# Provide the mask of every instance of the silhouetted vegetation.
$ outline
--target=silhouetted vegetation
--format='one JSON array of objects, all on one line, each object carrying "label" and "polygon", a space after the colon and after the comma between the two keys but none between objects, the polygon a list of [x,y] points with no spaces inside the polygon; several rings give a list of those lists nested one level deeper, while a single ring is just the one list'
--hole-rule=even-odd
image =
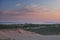
[{"label": "silhouetted vegetation", "polygon": [[60,24],[30,24],[26,23],[24,24],[0,24],[0,29],[8,29],[17,28],[21,28],[25,30],[34,32],[44,35],[50,35],[57,34],[55,35],[60,34]]}]

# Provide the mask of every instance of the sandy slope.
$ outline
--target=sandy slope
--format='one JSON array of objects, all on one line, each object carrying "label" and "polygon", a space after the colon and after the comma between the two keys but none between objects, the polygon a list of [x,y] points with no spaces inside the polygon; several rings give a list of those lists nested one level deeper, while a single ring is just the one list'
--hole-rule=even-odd
[{"label": "sandy slope", "polygon": [[53,35],[47,36],[41,35],[31,32],[26,31],[21,29],[3,29],[5,30],[0,30],[0,39],[4,39],[11,38],[10,40],[14,40],[12,39],[19,40],[60,40],[60,35],[55,35],[51,36]]}]

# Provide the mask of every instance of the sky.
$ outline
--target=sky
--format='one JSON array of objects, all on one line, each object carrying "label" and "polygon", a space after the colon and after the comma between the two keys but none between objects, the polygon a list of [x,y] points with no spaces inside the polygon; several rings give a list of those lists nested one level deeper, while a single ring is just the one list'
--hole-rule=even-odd
[{"label": "sky", "polygon": [[11,22],[24,23],[33,23],[37,24],[38,22],[38,24],[47,23],[60,23],[60,0],[0,0],[0,22]]}]

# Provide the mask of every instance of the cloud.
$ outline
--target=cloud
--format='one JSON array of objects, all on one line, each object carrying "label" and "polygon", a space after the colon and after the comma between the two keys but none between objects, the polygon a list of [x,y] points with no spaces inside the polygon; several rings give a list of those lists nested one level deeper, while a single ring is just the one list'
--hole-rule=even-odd
[{"label": "cloud", "polygon": [[[4,11],[1,11],[2,14],[1,15],[3,15],[3,16],[0,16],[0,17],[2,17],[0,18],[2,20],[4,19],[4,20],[17,20],[18,21],[18,20],[28,20],[29,21],[31,20],[32,21],[32,20],[35,20],[35,21],[38,20],[39,21],[39,20],[42,20],[43,18],[42,16],[43,14],[40,14],[43,13],[43,11],[45,11],[45,9],[44,8],[37,8],[37,6],[36,7],[30,6],[28,7],[28,6],[21,9],[20,10],[4,10]],[[1,18],[2,18],[2,19]]]},{"label": "cloud", "polygon": [[21,6],[21,4],[16,4],[17,7]]},{"label": "cloud", "polygon": [[3,20],[4,19],[5,20],[9,20],[22,21],[22,20],[25,21],[39,21],[37,22],[42,21],[40,22],[49,21],[47,22],[52,21],[60,21],[60,14],[59,16],[60,12],[58,9],[48,9],[44,7],[40,6],[40,7],[36,5],[34,6],[35,5],[31,6],[27,6],[19,10],[9,10],[1,11],[1,13],[0,11],[1,15],[4,15],[2,16],[0,16],[0,19]]},{"label": "cloud", "polygon": [[29,6],[26,6],[26,8],[34,11],[35,12],[45,12],[49,11],[49,9],[45,7],[33,4]]},{"label": "cloud", "polygon": [[[4,15],[20,15],[23,14],[21,15],[30,14],[34,14],[39,13],[39,14],[44,12],[44,13],[49,11],[47,8],[40,6],[33,4],[29,6],[27,6],[18,10],[5,10],[0,12]],[[16,6],[21,6],[21,4],[16,4]]]},{"label": "cloud", "polygon": [[[4,11],[1,11],[1,15],[4,15],[3,17],[8,17],[9,16],[9,19],[11,16],[13,18],[15,17],[15,18],[19,18],[20,17],[21,18],[22,17],[23,18],[29,19],[29,18],[34,20],[34,19],[40,19],[43,18],[44,15],[46,15],[46,12],[48,12],[47,8],[44,8],[44,7],[38,7],[37,5],[27,6],[19,10],[4,10]],[[36,16],[37,16],[37,17]],[[36,18],[35,18],[36,17]],[[33,18],[34,18],[34,19]]]}]

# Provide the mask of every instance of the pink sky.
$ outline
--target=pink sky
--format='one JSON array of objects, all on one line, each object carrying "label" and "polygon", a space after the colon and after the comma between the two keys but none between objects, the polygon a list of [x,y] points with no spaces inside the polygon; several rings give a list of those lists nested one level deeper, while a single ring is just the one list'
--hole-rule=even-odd
[{"label": "pink sky", "polygon": [[60,21],[60,0],[23,0],[25,1],[21,0],[0,0],[0,22],[14,22],[27,23],[25,22],[32,23],[48,23],[46,22],[52,23],[50,22],[55,23],[57,22],[58,24]]},{"label": "pink sky", "polygon": [[59,22],[60,20],[60,9],[50,9],[43,7],[39,7],[33,5],[33,6],[23,8],[25,9],[19,10],[8,10],[2,11],[2,14],[5,16],[1,16],[3,20],[0,21],[7,21],[5,22],[9,21],[20,22],[32,22],[30,23],[35,22],[50,22],[48,21],[53,22]]}]

